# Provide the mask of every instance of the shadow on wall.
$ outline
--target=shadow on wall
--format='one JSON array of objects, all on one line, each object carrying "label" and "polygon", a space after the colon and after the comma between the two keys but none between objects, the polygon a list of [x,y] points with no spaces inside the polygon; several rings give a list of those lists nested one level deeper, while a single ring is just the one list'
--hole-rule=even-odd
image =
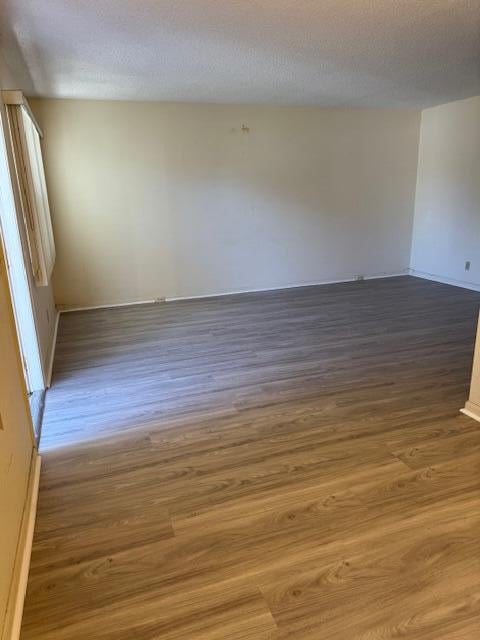
[{"label": "shadow on wall", "polygon": [[377,275],[404,272],[409,263],[415,189],[419,115],[415,112],[300,108],[187,105],[40,100],[32,104],[44,128],[46,165],[58,252],[55,282],[57,303],[69,305],[91,305],[217,293],[351,278],[358,274]]}]

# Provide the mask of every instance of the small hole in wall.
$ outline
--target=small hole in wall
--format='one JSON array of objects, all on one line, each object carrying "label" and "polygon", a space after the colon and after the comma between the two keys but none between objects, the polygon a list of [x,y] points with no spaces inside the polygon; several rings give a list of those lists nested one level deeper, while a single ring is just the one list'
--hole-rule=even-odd
[{"label": "small hole in wall", "polygon": [[250,133],[250,127],[244,124],[243,124],[237,129],[236,127],[232,127],[230,130],[231,133],[234,134],[238,132],[243,133]]}]

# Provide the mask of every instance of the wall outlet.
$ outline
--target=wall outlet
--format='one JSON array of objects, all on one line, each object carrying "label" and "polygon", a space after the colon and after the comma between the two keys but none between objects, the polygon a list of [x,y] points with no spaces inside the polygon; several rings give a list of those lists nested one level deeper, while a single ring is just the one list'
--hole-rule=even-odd
[{"label": "wall outlet", "polygon": [[357,275],[356,277],[355,275],[355,280],[358,281],[363,281],[365,279],[364,276],[365,275]]},{"label": "wall outlet", "polygon": [[465,271],[470,271],[471,263],[469,260],[467,261],[465,261]]}]

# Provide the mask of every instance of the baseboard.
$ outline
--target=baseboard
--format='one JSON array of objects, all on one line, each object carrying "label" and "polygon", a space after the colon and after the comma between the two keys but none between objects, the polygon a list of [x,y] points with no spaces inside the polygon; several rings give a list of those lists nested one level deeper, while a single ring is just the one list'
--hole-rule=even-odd
[{"label": "baseboard", "polygon": [[57,310],[54,329],[52,341],[50,349],[50,353],[48,367],[46,385],[47,388],[50,388],[51,384],[53,368],[56,347],[58,330],[60,314],[58,310]]},{"label": "baseboard", "polygon": [[414,269],[409,269],[410,275],[424,279],[433,281],[445,284],[459,287],[475,291],[480,291],[480,285],[472,282],[454,279],[425,272]]},{"label": "baseboard", "polygon": [[199,295],[184,296],[166,297],[164,301],[169,302],[212,298],[243,294],[248,293],[256,293],[285,290],[306,287],[327,285],[330,284],[338,284],[357,281],[358,280],[368,280],[390,278],[409,275],[407,269],[402,272],[396,273],[386,273],[363,276],[360,278],[357,276],[341,279],[334,280],[314,281],[291,284],[265,288],[241,289],[215,293],[207,293]]},{"label": "baseboard", "polygon": [[362,280],[370,280],[396,277],[409,275],[409,270],[406,269],[400,272],[390,273],[384,273],[361,276],[354,276],[347,278],[333,280],[315,281],[311,281],[264,288],[250,288],[218,292],[206,293],[197,295],[183,296],[162,297],[146,300],[138,300],[127,302],[85,306],[76,306],[58,305],[59,313],[66,313],[80,311],[84,311],[151,304],[159,303],[220,297],[249,293],[265,292],[283,290],[288,289],[331,284],[338,284]]},{"label": "baseboard", "polygon": [[18,640],[20,636],[21,623],[28,578],[38,497],[41,461],[41,456],[34,452],[30,471],[28,489],[22,520],[21,529],[17,551],[11,589],[7,606],[3,640]]},{"label": "baseboard", "polygon": [[479,422],[480,422],[480,405],[478,405],[469,401],[468,400],[464,408],[460,410],[463,414]]},{"label": "baseboard", "polygon": [[65,305],[58,305],[58,309],[59,313],[65,313],[81,311],[88,311],[92,310],[113,308],[122,307],[141,305],[158,303],[166,300],[160,297],[160,299],[140,300],[128,302],[116,303],[108,303],[99,305],[83,306],[77,306],[73,305],[69,306]]}]

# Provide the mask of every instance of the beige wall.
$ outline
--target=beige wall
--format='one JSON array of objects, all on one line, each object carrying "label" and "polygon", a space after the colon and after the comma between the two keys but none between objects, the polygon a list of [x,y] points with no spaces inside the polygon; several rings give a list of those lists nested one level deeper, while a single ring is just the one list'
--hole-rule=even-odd
[{"label": "beige wall", "polygon": [[[20,533],[29,484],[29,475],[34,448],[32,428],[14,321],[7,279],[2,240],[0,231],[0,638],[7,632],[6,620],[12,617],[11,607],[15,604],[9,597],[14,591],[16,577],[14,571],[21,550],[20,545]],[[5,88],[12,80],[12,76],[7,74],[7,66],[4,59],[0,57],[0,88]],[[4,122],[3,104],[0,99],[0,114]]]},{"label": "beige wall", "polygon": [[[411,266],[415,273],[480,290],[480,96],[428,109],[422,112],[416,202]],[[465,270],[465,261],[471,261],[470,271]]]},{"label": "beige wall", "polygon": [[7,275],[0,236],[0,419],[0,609],[0,637],[4,637],[2,633],[6,617],[7,606],[12,584],[22,521],[28,489],[29,474],[33,451],[32,429],[28,409],[28,405],[16,339],[15,328],[8,288]]},{"label": "beige wall", "polygon": [[479,320],[477,332],[476,343],[473,363],[471,384],[469,398],[465,405],[465,409],[468,415],[480,421],[480,320]]},{"label": "beige wall", "polygon": [[470,395],[470,401],[476,405],[480,410],[480,321],[478,327],[474,360],[472,376],[471,390]]},{"label": "beige wall", "polygon": [[45,133],[44,154],[58,255],[54,276],[56,301],[63,305],[92,305],[263,288],[404,272],[409,266],[416,174],[419,113],[404,111],[222,106],[175,104],[46,100],[30,101]]}]

